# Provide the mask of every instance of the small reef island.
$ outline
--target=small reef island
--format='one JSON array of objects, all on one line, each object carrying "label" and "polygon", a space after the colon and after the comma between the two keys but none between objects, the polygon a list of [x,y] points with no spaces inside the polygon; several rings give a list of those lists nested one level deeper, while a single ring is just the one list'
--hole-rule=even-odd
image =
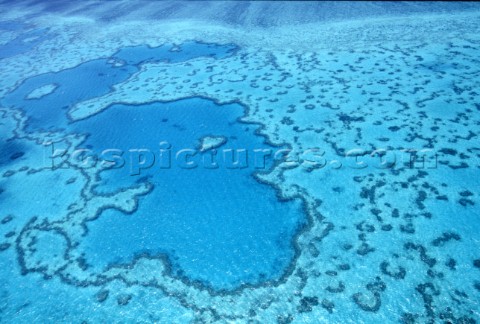
[{"label": "small reef island", "polygon": [[228,139],[224,136],[216,136],[211,135],[203,137],[199,140],[199,151],[202,152],[217,148],[227,143]]},{"label": "small reef island", "polygon": [[48,84],[35,89],[26,96],[26,99],[40,99],[54,92],[58,86],[57,84],[53,83],[52,84]]}]

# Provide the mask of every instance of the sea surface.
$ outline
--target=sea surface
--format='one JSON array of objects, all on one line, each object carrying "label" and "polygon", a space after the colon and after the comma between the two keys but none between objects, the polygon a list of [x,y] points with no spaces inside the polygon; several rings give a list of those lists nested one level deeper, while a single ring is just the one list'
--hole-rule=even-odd
[{"label": "sea surface", "polygon": [[151,323],[480,323],[480,199],[480,5],[475,3],[435,2],[195,2],[59,1],[0,1],[0,322],[11,323]]}]

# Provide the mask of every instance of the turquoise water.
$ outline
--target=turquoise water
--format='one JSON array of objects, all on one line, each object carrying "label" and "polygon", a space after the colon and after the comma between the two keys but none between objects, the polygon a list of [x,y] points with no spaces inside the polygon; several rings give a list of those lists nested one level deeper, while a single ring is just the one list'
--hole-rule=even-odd
[{"label": "turquoise water", "polygon": [[480,6],[466,3],[368,2],[148,2],[134,5],[124,1],[106,2],[31,1],[18,3],[0,2],[0,243],[0,323],[46,322],[93,323],[101,322],[222,323],[475,323],[480,321],[479,161],[478,132],[480,104],[477,88],[480,71]]}]

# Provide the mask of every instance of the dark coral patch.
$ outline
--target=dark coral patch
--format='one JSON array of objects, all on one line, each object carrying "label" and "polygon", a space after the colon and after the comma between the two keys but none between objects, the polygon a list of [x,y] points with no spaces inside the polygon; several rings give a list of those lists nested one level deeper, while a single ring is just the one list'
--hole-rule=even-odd
[{"label": "dark coral patch", "polygon": [[307,312],[311,312],[313,309],[313,307],[319,305],[318,297],[303,297],[300,301],[300,306],[298,306],[298,310],[300,313]]}]

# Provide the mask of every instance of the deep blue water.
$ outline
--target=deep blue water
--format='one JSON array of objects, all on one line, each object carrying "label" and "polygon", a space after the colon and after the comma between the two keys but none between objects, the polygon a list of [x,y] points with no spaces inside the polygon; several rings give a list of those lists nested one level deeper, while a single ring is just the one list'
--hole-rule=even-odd
[{"label": "deep blue water", "polygon": [[[49,33],[48,29],[36,29],[24,33],[20,35],[6,44],[0,45],[0,59],[2,59],[10,57],[27,52],[31,50],[36,46],[46,40],[53,38],[54,36],[53,34]],[[15,30],[21,26],[17,23],[9,23],[0,25],[0,29]]]},{"label": "deep blue water", "polygon": [[[169,256],[175,272],[218,289],[232,289],[243,283],[257,283],[263,280],[278,279],[291,261],[294,252],[290,241],[298,227],[307,220],[298,202],[280,202],[276,197],[275,190],[270,186],[258,183],[251,175],[256,171],[252,154],[254,149],[276,149],[264,143],[263,137],[253,134],[258,125],[241,124],[237,120],[243,113],[243,107],[236,105],[220,106],[208,100],[194,98],[172,103],[155,103],[139,106],[116,105],[96,116],[73,124],[76,133],[90,133],[89,138],[82,147],[89,147],[95,153],[111,148],[121,149],[125,153],[126,167],[104,171],[101,175],[104,184],[96,190],[111,192],[147,176],[155,186],[153,192],[141,199],[138,210],[133,215],[125,215],[115,210],[108,210],[97,220],[87,223],[89,231],[84,244],[87,263],[96,266],[104,266],[111,262],[125,263],[141,252],[147,252],[152,255],[162,252]],[[175,152],[185,148],[195,149],[200,138],[210,134],[222,135],[228,138],[228,142],[217,153],[218,168],[209,168],[210,163],[203,164],[203,157],[210,157],[209,153],[198,154],[192,158],[199,166],[188,170],[175,161]],[[138,175],[130,176],[130,156],[128,149],[150,149],[157,157],[155,164]],[[240,169],[229,169],[222,157],[222,149],[248,149],[248,167]],[[172,160],[170,169],[159,161],[160,143],[164,140],[171,144]]]},{"label": "deep blue water", "polygon": [[[0,101],[5,106],[19,108],[23,110],[29,118],[27,130],[31,131],[40,130],[49,130],[62,129],[66,128],[69,123],[66,113],[71,106],[77,102],[108,93],[112,85],[125,80],[133,73],[138,70],[134,66],[115,67],[107,63],[107,59],[100,59],[84,63],[74,68],[63,70],[57,73],[50,73],[44,74],[28,79],[19,87],[13,92]],[[26,99],[26,96],[35,89],[48,84],[54,84],[58,85],[54,92],[40,99]],[[94,81],[94,86],[90,86],[93,79]]]},{"label": "deep blue water", "polygon": [[[279,3],[264,1],[228,1],[220,3],[215,1],[188,2],[180,4],[173,2],[158,2],[146,3],[139,6],[135,3],[115,2],[105,3],[92,1],[87,3],[81,2],[56,0],[52,1],[31,0],[24,1],[24,5],[41,7],[43,12],[60,13],[67,15],[85,15],[97,18],[102,21],[109,21],[121,22],[126,18],[134,17],[139,14],[144,18],[154,21],[173,19],[191,19],[212,20],[235,26],[278,26],[295,23],[304,23],[321,22],[344,19],[365,19],[372,17],[399,15],[426,14],[440,12],[452,12],[465,11],[478,8],[478,4],[474,3],[450,1],[428,2],[416,1],[326,1],[307,2],[297,1],[284,1]],[[9,0],[4,0],[5,4]]]},{"label": "deep blue water", "polygon": [[[59,72],[42,74],[25,80],[17,89],[0,100],[0,104],[6,107],[21,108],[29,118],[27,130],[31,131],[38,130],[47,130],[64,129],[69,123],[66,113],[71,106],[78,102],[106,94],[110,91],[112,86],[125,80],[138,70],[141,63],[160,61],[180,62],[199,57],[210,56],[216,58],[221,58],[231,55],[236,48],[232,45],[220,45],[195,42],[186,42],[180,46],[178,51],[171,51],[172,46],[167,45],[156,47],[142,46],[144,45],[123,48],[113,55],[112,58],[123,60],[127,63],[122,66],[116,66],[108,59],[101,59],[85,62],[73,68],[63,70]],[[54,92],[40,99],[26,99],[27,95],[34,90],[48,84],[54,84],[58,85]],[[17,49],[16,45],[12,44],[12,48]]]},{"label": "deep blue water", "polygon": [[26,24],[19,21],[12,20],[14,21],[1,21],[0,24],[0,30],[12,31],[16,31],[24,29],[27,27]]}]

